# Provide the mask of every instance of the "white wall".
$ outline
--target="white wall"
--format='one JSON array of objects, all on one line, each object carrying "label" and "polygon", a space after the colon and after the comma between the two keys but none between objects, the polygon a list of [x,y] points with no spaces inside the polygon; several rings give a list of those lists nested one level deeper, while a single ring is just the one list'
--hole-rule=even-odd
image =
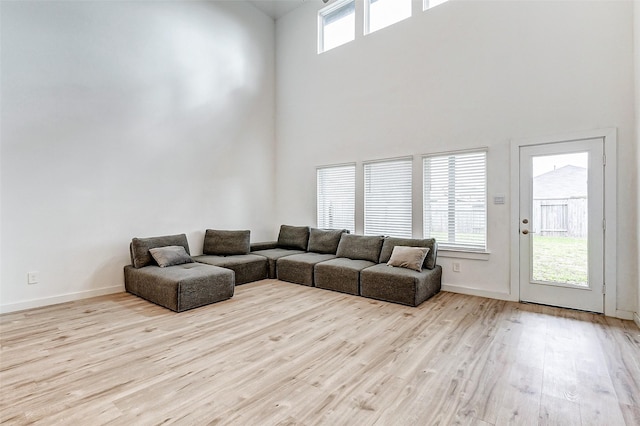
[{"label": "white wall", "polygon": [[[636,144],[637,170],[640,170],[640,1],[634,0],[634,47],[635,69],[635,104]],[[636,310],[635,320],[640,328],[640,227],[636,231],[636,238],[638,245],[638,256],[636,264],[638,268],[637,283],[638,288],[637,292],[638,298]],[[638,178],[636,190],[637,203],[636,218],[636,222],[640,222],[640,173],[638,173]]]},{"label": "white wall", "polygon": [[[122,267],[129,263],[128,244],[131,238],[186,232],[194,254],[200,254],[205,228],[251,229],[254,242],[272,237],[274,222],[274,172],[275,22],[245,2],[109,2],[45,1],[41,2],[1,2],[1,124],[1,269],[0,306],[3,312],[124,289]],[[27,286],[27,271],[40,271],[40,283]]]},{"label": "white wall", "polygon": [[[610,127],[618,128],[619,179],[617,293],[620,313],[628,317],[636,308],[637,276],[636,214],[636,179],[632,39],[632,2],[580,2],[492,1],[473,2],[453,0],[424,13],[415,0],[413,17],[365,37],[357,33],[355,41],[317,56],[316,23],[319,2],[311,2],[278,20],[276,31],[277,49],[277,172],[277,221],[284,223],[315,223],[315,166],[444,151],[488,145],[488,199],[498,194],[509,194],[509,140],[545,136]],[[509,255],[509,199],[504,206],[489,204],[488,243],[491,254],[488,261],[463,259],[461,273],[452,273],[451,258],[438,258],[444,269],[443,284],[460,291],[508,298],[510,270]],[[356,1],[359,15],[363,1]]]}]

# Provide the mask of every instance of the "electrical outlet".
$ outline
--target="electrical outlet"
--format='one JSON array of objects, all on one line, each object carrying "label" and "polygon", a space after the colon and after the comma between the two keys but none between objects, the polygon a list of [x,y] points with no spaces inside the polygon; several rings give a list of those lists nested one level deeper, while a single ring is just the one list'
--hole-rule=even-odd
[{"label": "electrical outlet", "polygon": [[453,272],[460,272],[461,268],[461,264],[458,262],[453,262],[452,264],[452,268]]},{"label": "electrical outlet", "polygon": [[35,271],[27,272],[28,284],[35,284],[39,282],[39,272]]}]

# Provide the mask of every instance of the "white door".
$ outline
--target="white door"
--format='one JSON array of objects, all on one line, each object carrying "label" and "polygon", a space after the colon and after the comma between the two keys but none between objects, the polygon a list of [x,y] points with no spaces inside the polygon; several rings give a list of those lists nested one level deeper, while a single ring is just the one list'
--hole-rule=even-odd
[{"label": "white door", "polygon": [[603,313],[604,309],[604,181],[604,139],[598,138],[585,140],[526,146],[520,147],[520,198],[519,209],[520,297],[522,301]]}]

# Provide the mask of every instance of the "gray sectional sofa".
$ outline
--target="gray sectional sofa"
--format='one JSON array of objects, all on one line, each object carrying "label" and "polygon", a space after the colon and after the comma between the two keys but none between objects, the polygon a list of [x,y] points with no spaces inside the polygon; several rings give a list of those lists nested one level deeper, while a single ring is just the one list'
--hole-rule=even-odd
[{"label": "gray sectional sofa", "polygon": [[[281,225],[278,241],[250,244],[250,231],[230,231],[206,230],[202,255],[191,258],[185,235],[140,239],[134,238],[131,244],[132,265],[125,266],[125,287],[129,292],[176,311],[189,309],[230,298],[236,285],[269,278],[412,306],[417,306],[440,291],[442,268],[436,264],[438,243],[433,239],[406,239],[389,237],[352,235],[346,230],[327,230],[304,227]],[[174,262],[161,267],[152,248],[164,247],[182,252]]]}]

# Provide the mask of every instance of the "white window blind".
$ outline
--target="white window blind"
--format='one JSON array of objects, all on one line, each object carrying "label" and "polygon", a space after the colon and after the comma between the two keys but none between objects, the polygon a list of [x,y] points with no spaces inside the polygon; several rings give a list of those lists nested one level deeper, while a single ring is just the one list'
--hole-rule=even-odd
[{"label": "white window blind", "polygon": [[423,157],[423,188],[424,238],[436,238],[441,248],[446,248],[466,250],[486,250],[486,151],[455,153]]},{"label": "white window blind", "polygon": [[364,169],[365,198],[364,213],[365,218],[364,231],[365,235],[381,235],[412,238],[412,158],[366,163]]},{"label": "white window blind", "polygon": [[334,166],[319,168],[317,170],[317,224],[318,228],[338,229],[348,229],[351,233],[355,233],[355,164],[350,165]]}]

